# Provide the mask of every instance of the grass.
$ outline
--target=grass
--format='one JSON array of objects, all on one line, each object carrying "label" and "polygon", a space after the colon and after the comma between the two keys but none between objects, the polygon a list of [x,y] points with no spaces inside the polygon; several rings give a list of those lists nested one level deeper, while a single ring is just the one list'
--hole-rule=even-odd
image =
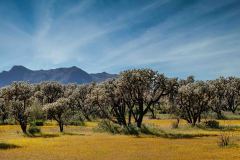
[{"label": "grass", "polygon": [[234,114],[231,112],[224,112],[224,117],[229,120],[240,120],[240,114]]},{"label": "grass", "polygon": [[[29,137],[25,137],[21,134],[19,126],[13,125],[9,126],[9,125],[0,126],[0,141],[5,144],[11,144],[19,147],[14,149],[0,150],[0,160],[23,160],[27,159],[48,160],[95,160],[93,159],[106,160],[110,159],[119,160],[151,160],[155,159],[174,160],[189,160],[194,159],[215,160],[235,160],[240,159],[239,147],[229,147],[223,148],[218,146],[218,141],[221,131],[217,130],[206,130],[195,127],[194,128],[187,126],[184,121],[180,121],[180,128],[176,129],[171,129],[171,122],[175,120],[152,120],[144,119],[145,123],[161,129],[161,135],[166,135],[157,137],[154,135],[144,134],[137,137],[136,136],[120,135],[113,135],[105,133],[99,133],[91,131],[93,127],[97,126],[97,122],[92,122],[86,123],[86,126],[66,126],[64,134],[59,134],[57,126],[49,124],[42,127],[42,133],[46,135],[57,135],[59,136],[46,138],[41,136],[36,138]],[[240,142],[240,132],[237,128],[234,132],[230,131],[232,135],[236,138],[235,144],[239,146]],[[226,121],[220,123],[221,125],[230,126],[228,125],[235,126],[240,125],[240,121]]]}]

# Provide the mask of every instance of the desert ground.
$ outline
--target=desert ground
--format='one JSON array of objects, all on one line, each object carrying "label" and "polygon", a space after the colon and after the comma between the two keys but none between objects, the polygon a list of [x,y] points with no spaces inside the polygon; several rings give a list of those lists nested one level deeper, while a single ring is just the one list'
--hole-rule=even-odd
[{"label": "desert ground", "polygon": [[[97,122],[86,122],[85,126],[66,126],[64,133],[60,133],[57,125],[52,121],[45,124],[42,128],[43,135],[38,137],[29,137],[23,135],[19,126],[17,125],[4,125],[0,126],[0,144],[1,142],[0,157],[1,160],[24,160],[28,159],[45,160],[95,160],[93,159],[106,160],[112,159],[119,160],[151,160],[155,159],[176,160],[188,160],[192,159],[213,160],[225,160],[240,159],[240,127],[239,129],[240,120],[219,120],[221,126],[227,126],[230,128],[224,131],[216,129],[203,129],[188,126],[187,123],[182,120],[180,122],[180,127],[177,129],[171,129],[171,123],[175,120],[169,119],[163,119],[159,120],[145,119],[144,123],[158,128],[170,135],[169,137],[149,135],[143,135],[136,136],[113,134],[97,132],[93,129],[97,126]],[[227,147],[219,147],[218,145],[219,137],[224,133],[229,134],[234,143]],[[9,146],[5,148],[4,144]]]}]

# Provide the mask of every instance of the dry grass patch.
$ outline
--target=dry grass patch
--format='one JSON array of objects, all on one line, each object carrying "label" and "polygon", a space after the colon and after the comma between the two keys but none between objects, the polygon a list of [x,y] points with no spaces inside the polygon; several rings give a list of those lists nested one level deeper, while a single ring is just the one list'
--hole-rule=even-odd
[{"label": "dry grass patch", "polygon": [[[91,122],[84,127],[74,126],[67,126],[65,129],[65,134],[60,134],[57,126],[46,126],[42,127],[42,132],[49,134],[59,134],[60,135],[58,137],[50,138],[39,137],[35,138],[24,137],[23,135],[18,133],[19,129],[18,126],[0,126],[0,138],[4,143],[13,144],[21,147],[8,150],[0,150],[0,160],[24,160],[28,159],[47,160],[96,160],[94,159],[103,160],[107,160],[111,159],[118,160],[153,160],[157,159],[172,160],[190,160],[194,159],[215,160],[235,160],[240,159],[239,147],[222,148],[217,146],[218,141],[218,137],[213,136],[193,138],[173,139],[169,138],[155,137],[144,135],[139,137],[122,135],[112,135],[104,133],[96,133],[92,131],[93,126],[95,126],[95,122]],[[156,122],[161,127],[165,128],[164,132],[174,132],[174,134],[184,133],[189,134],[207,133],[208,134],[216,134],[220,135],[220,131],[206,131],[196,128],[180,128],[171,130],[170,127],[172,120],[157,120]],[[236,135],[234,136],[239,138],[239,132],[231,132]],[[236,140],[236,144],[240,144],[240,140]]]}]

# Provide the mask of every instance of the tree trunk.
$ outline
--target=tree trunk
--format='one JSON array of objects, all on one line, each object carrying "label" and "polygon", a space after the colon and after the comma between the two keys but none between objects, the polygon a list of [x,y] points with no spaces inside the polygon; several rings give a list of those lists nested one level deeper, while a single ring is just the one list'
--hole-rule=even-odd
[{"label": "tree trunk", "polygon": [[59,124],[60,132],[63,132],[64,128],[63,130],[63,124],[60,122]]},{"label": "tree trunk", "polygon": [[140,128],[141,128],[142,123],[143,119],[143,115],[139,115],[139,118],[137,120],[137,127]]},{"label": "tree trunk", "polygon": [[222,114],[221,110],[217,111],[216,110],[217,118],[218,119],[223,119],[224,117]]},{"label": "tree trunk", "polygon": [[20,123],[21,128],[24,134],[28,133],[27,132],[27,124],[25,123]]},{"label": "tree trunk", "polygon": [[179,126],[180,120],[180,118],[177,118],[177,126]]},{"label": "tree trunk", "polygon": [[199,117],[193,117],[192,124],[192,126],[195,126],[197,121],[198,121]]},{"label": "tree trunk", "polygon": [[126,119],[124,117],[122,120],[122,125],[126,126],[127,124]]},{"label": "tree trunk", "polygon": [[237,108],[232,108],[231,110],[234,115],[235,113]]},{"label": "tree trunk", "polygon": [[[155,111],[154,111],[154,108],[150,109],[151,112],[153,114],[151,116],[152,119],[156,119]],[[154,107],[154,106],[153,106]]]},{"label": "tree trunk", "polygon": [[6,119],[4,115],[2,117],[2,123],[5,124],[5,119]]},{"label": "tree trunk", "polygon": [[128,120],[128,125],[132,124],[131,123],[131,119],[132,115],[131,111],[129,111]]},{"label": "tree trunk", "polygon": [[201,115],[199,115],[198,118],[198,123],[202,122],[201,121]]},{"label": "tree trunk", "polygon": [[90,117],[88,116],[90,115],[84,114],[84,118],[85,117],[87,121],[91,121]]}]

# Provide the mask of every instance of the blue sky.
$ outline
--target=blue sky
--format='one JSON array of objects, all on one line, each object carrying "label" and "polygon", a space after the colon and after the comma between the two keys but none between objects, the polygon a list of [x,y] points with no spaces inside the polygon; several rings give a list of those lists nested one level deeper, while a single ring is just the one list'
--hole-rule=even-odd
[{"label": "blue sky", "polygon": [[148,67],[163,73],[171,77],[177,76],[183,78],[189,75],[194,75],[198,79],[212,79],[221,75],[226,76],[240,76],[240,0],[234,0],[124,0],[120,1],[114,0],[86,0],[84,1],[72,0],[0,0],[0,70],[8,70],[14,65],[23,65],[33,70],[61,67],[77,66],[91,73],[106,71],[112,73],[117,73],[120,71],[131,68],[139,68]]}]

